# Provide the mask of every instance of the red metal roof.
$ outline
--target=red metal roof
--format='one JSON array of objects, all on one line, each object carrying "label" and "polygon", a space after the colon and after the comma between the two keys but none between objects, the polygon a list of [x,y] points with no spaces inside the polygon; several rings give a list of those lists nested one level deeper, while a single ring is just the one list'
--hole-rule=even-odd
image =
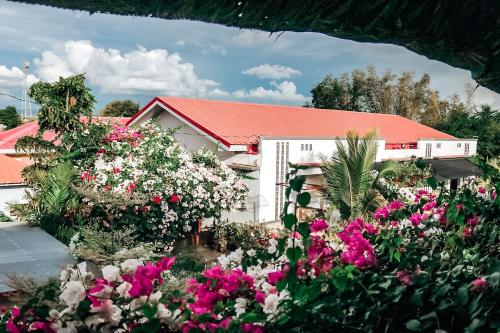
[{"label": "red metal roof", "polygon": [[21,175],[22,170],[28,165],[23,162],[15,159],[4,155],[0,153],[0,185],[15,184],[20,184],[25,183]]},{"label": "red metal roof", "polygon": [[348,130],[356,130],[362,135],[371,130],[376,129],[379,137],[385,139],[387,143],[404,143],[415,142],[419,139],[457,139],[452,136],[403,117],[394,115],[335,110],[330,110],[288,106],[196,99],[169,97],[156,97],[130,120],[130,124],[149,109],[156,102],[169,109],[187,122],[215,138],[227,146],[236,145],[246,145],[256,143],[259,137],[278,137],[291,138],[295,137],[314,138],[330,138],[345,137]]},{"label": "red metal roof", "polygon": [[[24,136],[36,136],[38,132],[39,127],[37,121],[33,121],[21,125],[12,129],[0,132],[0,150],[10,150],[14,149],[14,146],[18,139]],[[92,120],[94,122],[104,122],[119,123],[124,125],[131,119],[128,117],[93,117]],[[45,140],[53,140],[56,136],[54,132],[48,131],[44,133],[43,138]],[[83,123],[87,123],[87,117],[82,117],[81,120]]]}]

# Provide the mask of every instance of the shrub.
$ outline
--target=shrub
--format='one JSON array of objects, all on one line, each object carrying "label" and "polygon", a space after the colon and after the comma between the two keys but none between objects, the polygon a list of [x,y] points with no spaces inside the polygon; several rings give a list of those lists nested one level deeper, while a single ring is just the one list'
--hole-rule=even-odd
[{"label": "shrub", "polygon": [[192,223],[199,217],[212,217],[218,220],[223,212],[242,206],[247,192],[247,187],[239,176],[224,164],[220,162],[215,154],[206,150],[190,153],[173,140],[172,132],[162,131],[155,123],[147,122],[136,129],[125,127],[115,126],[96,156],[84,165],[80,175],[81,183],[80,193],[85,196],[92,216],[99,216],[113,226],[133,225],[137,227],[138,233],[144,241],[151,242],[158,248],[168,247],[172,242],[190,231]]},{"label": "shrub", "polygon": [[[376,210],[371,217],[353,219],[334,235],[328,232],[331,227],[327,221],[318,219],[310,222],[299,222],[295,214],[298,207],[308,207],[310,194],[301,190],[306,180],[293,169],[287,192],[288,198],[282,218],[286,236],[269,240],[268,247],[246,250],[240,249],[218,258],[219,263],[206,269],[195,279],[189,280],[186,292],[159,293],[173,258],[163,258],[160,262],[143,264],[136,260],[129,260],[117,266],[107,266],[102,269],[103,279],[95,279],[80,269],[70,268],[63,275],[61,291],[47,290],[49,294],[30,301],[20,309],[14,309],[0,317],[0,330],[21,331],[75,327],[82,331],[118,331],[123,328],[139,332],[179,330],[186,332],[275,332],[362,331],[371,332],[434,331],[497,332],[500,328],[498,303],[500,279],[499,247],[500,233],[500,200],[496,194],[498,182],[491,189],[473,187],[462,189],[455,197],[443,192],[438,195],[421,189],[408,200],[395,200]],[[45,306],[46,300],[58,300],[58,305]],[[64,309],[60,312],[48,311],[55,308]]]},{"label": "shrub", "polygon": [[72,238],[69,245],[70,251],[74,257],[80,261],[88,261],[94,263],[99,266],[103,266],[118,263],[127,259],[134,259],[147,260],[156,258],[153,246],[150,244],[138,241],[135,228],[131,226],[118,230],[109,231],[109,228],[99,227],[95,224],[91,224],[79,228]]},{"label": "shrub", "polygon": [[239,223],[232,223],[226,222],[213,228],[215,248],[222,252],[233,251],[239,248],[243,250],[248,250],[254,248],[262,248],[267,246],[270,235],[270,230],[266,226],[261,224]]}]

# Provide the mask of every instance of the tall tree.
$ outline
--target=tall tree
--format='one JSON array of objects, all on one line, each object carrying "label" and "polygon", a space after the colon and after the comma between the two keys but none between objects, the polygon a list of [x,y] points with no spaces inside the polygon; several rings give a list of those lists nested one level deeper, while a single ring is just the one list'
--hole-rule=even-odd
[{"label": "tall tree", "polygon": [[379,178],[388,175],[394,175],[398,174],[398,165],[391,161],[385,161],[381,166],[376,177],[372,173],[374,168],[377,145],[375,141],[376,133],[372,132],[360,137],[356,132],[350,131],[347,134],[346,146],[342,141],[337,140],[336,145],[337,150],[330,160],[324,162],[322,169],[327,185],[327,191],[326,195],[337,207],[340,211],[342,217],[346,219],[352,216],[359,216],[381,205],[385,200],[376,189]]},{"label": "tall tree", "polygon": [[10,129],[19,126],[21,123],[21,118],[16,109],[15,106],[8,106],[3,109],[0,109],[0,124],[3,124],[5,127],[5,129]]},{"label": "tall tree", "polygon": [[415,72],[403,72],[398,76],[387,70],[379,75],[375,67],[371,66],[364,71],[357,69],[349,74],[345,73],[335,77],[329,74],[311,90],[312,96],[312,105],[317,108],[342,109],[364,112],[395,114],[433,126],[444,119],[449,105],[448,101],[440,98],[438,92],[430,88],[430,78],[429,74],[423,74],[419,79],[415,79]]},{"label": "tall tree", "polygon": [[116,100],[109,103],[100,111],[99,115],[109,117],[131,117],[138,112],[140,107],[138,103],[136,103],[131,100]]},{"label": "tall tree", "polygon": [[38,112],[38,116],[39,132],[42,133],[47,130],[53,130],[59,135],[63,134],[64,132],[78,130],[82,128],[81,116],[91,117],[96,99],[91,95],[89,87],[85,86],[85,77],[82,73],[66,78],[61,78],[56,82],[52,83],[44,82],[38,82],[32,85],[29,91],[29,95],[34,101],[40,105]]}]

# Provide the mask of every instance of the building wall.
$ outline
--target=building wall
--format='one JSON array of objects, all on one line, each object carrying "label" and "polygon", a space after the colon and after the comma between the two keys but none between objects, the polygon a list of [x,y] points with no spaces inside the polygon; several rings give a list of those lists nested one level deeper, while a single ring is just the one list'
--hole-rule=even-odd
[{"label": "building wall", "polygon": [[19,185],[15,185],[11,186],[0,186],[0,210],[6,215],[10,215],[10,210],[8,204],[11,203],[20,203],[25,202],[25,186]]}]

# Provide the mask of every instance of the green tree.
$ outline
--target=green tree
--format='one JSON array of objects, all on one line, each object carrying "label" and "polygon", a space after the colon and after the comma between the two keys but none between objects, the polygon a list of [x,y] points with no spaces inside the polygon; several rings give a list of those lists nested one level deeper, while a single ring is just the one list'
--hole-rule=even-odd
[{"label": "green tree", "polygon": [[99,115],[107,117],[131,117],[138,112],[140,107],[138,103],[136,103],[131,100],[116,100],[109,103],[100,111]]},{"label": "green tree", "polygon": [[346,145],[341,140],[337,140],[336,144],[337,152],[332,155],[331,159],[325,162],[322,169],[327,185],[326,195],[337,207],[340,211],[342,217],[346,219],[352,216],[360,216],[384,203],[385,200],[376,188],[379,178],[385,176],[398,174],[398,165],[391,161],[385,161],[381,166],[377,175],[373,175],[377,147],[375,139],[377,137],[375,132],[368,133],[364,137],[360,137],[356,132],[349,131],[347,135]]},{"label": "green tree", "polygon": [[85,77],[82,73],[66,78],[60,77],[56,83],[38,82],[32,85],[29,91],[29,95],[34,101],[40,105],[38,112],[39,133],[49,130],[55,131],[59,136],[65,132],[79,130],[84,126],[80,120],[80,116],[85,116],[90,117],[94,108],[95,100],[91,94],[89,89],[85,84]]},{"label": "green tree", "polygon": [[477,137],[478,141],[478,147],[477,151],[479,156],[485,158],[492,158],[500,156],[500,147],[498,143],[500,140],[500,112],[488,105],[481,105],[478,109],[468,113],[464,104],[457,104],[452,108],[448,118],[444,121],[438,124],[437,128],[456,137],[467,138]]},{"label": "green tree", "polygon": [[8,106],[3,109],[0,109],[0,124],[3,124],[5,127],[5,129],[9,129],[14,128],[20,125],[21,123],[21,118],[16,109],[15,106]]},{"label": "green tree", "polygon": [[423,74],[419,79],[415,79],[415,72],[403,72],[398,76],[387,70],[379,75],[375,67],[370,66],[365,70],[356,69],[349,74],[345,72],[337,77],[328,75],[311,90],[312,96],[312,106],[318,108],[351,110],[352,111],[392,114],[398,115],[433,126],[443,120],[448,110],[449,102],[440,98],[438,92],[430,88],[430,78],[429,74]]}]

